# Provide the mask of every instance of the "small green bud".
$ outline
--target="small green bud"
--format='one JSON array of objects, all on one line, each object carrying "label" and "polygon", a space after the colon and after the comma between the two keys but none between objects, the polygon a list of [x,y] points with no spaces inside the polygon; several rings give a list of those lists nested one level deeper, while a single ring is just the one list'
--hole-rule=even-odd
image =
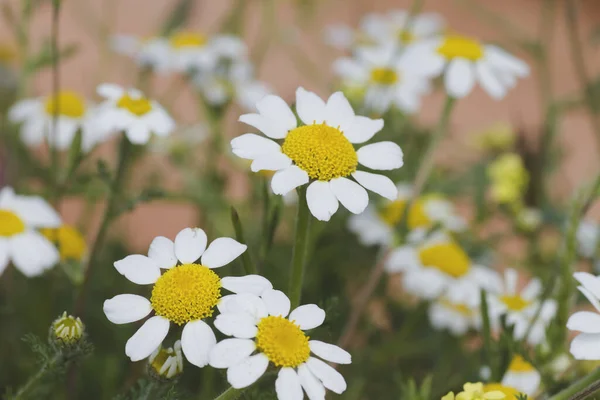
[{"label": "small green bud", "polygon": [[178,339],[172,348],[163,348],[162,346],[155,350],[150,356],[148,360],[148,368],[150,375],[159,380],[169,380],[174,378],[183,372],[183,361],[181,347],[181,343]]},{"label": "small green bud", "polygon": [[85,327],[80,318],[69,315],[65,311],[60,317],[53,322],[51,329],[51,335],[53,340],[58,343],[64,345],[70,345],[79,342],[83,336]]}]

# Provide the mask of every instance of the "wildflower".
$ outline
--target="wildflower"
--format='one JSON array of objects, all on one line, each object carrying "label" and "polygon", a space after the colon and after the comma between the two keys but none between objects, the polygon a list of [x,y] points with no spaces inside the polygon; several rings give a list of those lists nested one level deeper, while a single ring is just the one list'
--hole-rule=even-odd
[{"label": "wildflower", "polygon": [[173,347],[164,348],[160,346],[152,353],[148,359],[148,368],[151,375],[161,380],[165,379],[168,380],[172,379],[179,375],[183,372],[183,360],[181,348],[181,341],[177,340]]},{"label": "wildflower", "polygon": [[167,39],[163,38],[157,38],[141,39],[133,36],[119,34],[121,35],[115,35],[110,38],[110,45],[113,51],[131,58],[142,68],[150,68],[154,71],[160,73],[171,72],[171,60],[169,56],[169,44]]},{"label": "wildflower", "polygon": [[[125,351],[132,361],[138,361],[148,357],[162,342],[168,333],[172,323],[183,327],[181,341],[183,353],[192,364],[203,368],[208,362],[208,355],[216,340],[214,333],[210,326],[203,320],[212,316],[216,306],[221,302],[221,287],[234,293],[261,290],[272,287],[266,279],[256,275],[220,278],[213,270],[231,262],[246,250],[246,246],[232,239],[224,237],[216,239],[207,247],[207,237],[203,230],[198,228],[186,228],[177,235],[174,242],[167,238],[160,236],[154,239],[149,248],[148,257],[141,255],[132,255],[113,263],[118,272],[134,283],[142,285],[153,285],[152,294],[150,300],[138,295],[128,294],[118,295],[104,302],[104,311],[108,319],[116,325],[138,321],[154,313],[127,342]],[[167,270],[161,275],[161,269]]]},{"label": "wildflower", "polygon": [[53,322],[51,329],[52,338],[57,342],[64,345],[68,345],[76,343],[83,337],[85,326],[79,317],[76,318],[70,315],[67,315],[66,310],[62,315]]},{"label": "wildflower", "polygon": [[507,398],[505,394],[502,391],[493,389],[487,390],[482,383],[466,383],[463,387],[463,391],[456,395],[452,392],[449,393],[440,400],[502,400]]},{"label": "wildflower", "polygon": [[533,365],[526,361],[519,355],[515,355],[511,361],[506,372],[505,373],[501,383],[506,387],[513,388],[519,392],[532,396],[538,391],[541,381],[541,374],[537,371]]},{"label": "wildflower", "polygon": [[529,175],[520,156],[515,153],[506,153],[495,160],[490,164],[487,170],[488,175],[491,181],[491,193],[493,200],[500,204],[519,205],[529,182]]},{"label": "wildflower", "polygon": [[600,278],[591,274],[584,272],[578,272],[574,274],[574,278],[580,283],[579,290],[595,308],[596,312],[586,311],[580,311],[573,314],[569,319],[566,326],[570,330],[582,332],[573,339],[570,346],[570,352],[576,360],[600,360],[600,346],[597,345],[600,341]]},{"label": "wildflower", "polygon": [[452,34],[440,38],[424,40],[406,49],[407,55],[418,68],[432,76],[444,75],[444,85],[448,94],[455,98],[463,98],[471,92],[477,81],[493,99],[500,99],[504,97],[509,89],[515,85],[517,78],[522,78],[530,74],[528,65],[495,45],[484,44],[475,38]]},{"label": "wildflower", "polygon": [[[296,117],[289,107],[281,98],[271,95],[265,97],[256,104],[259,113],[242,115],[239,120],[255,127],[272,139],[284,141],[281,145],[273,140],[249,133],[233,139],[231,143],[233,153],[242,158],[254,160],[251,166],[252,171],[269,170],[277,171],[271,181],[273,193],[284,195],[297,187],[307,184],[306,197],[310,211],[319,220],[328,221],[337,210],[340,203],[353,213],[358,214],[364,211],[369,201],[365,187],[393,201],[397,195],[396,187],[390,179],[382,175],[356,170],[359,164],[375,170],[388,170],[400,168],[403,164],[403,154],[399,146],[392,142],[382,142],[366,145],[355,151],[353,143],[364,143],[383,127],[383,120],[377,120],[355,115],[348,101],[341,92],[333,93],[326,103],[315,94],[299,88],[296,93],[296,109],[301,120],[305,125],[298,126]],[[347,179],[351,176],[357,181]]]},{"label": "wildflower", "polygon": [[469,304],[453,302],[443,297],[433,302],[430,306],[428,312],[430,322],[433,327],[439,330],[448,329],[454,335],[463,335],[471,329],[479,329],[481,325],[481,321],[479,308]]},{"label": "wildflower", "polygon": [[77,228],[64,224],[57,228],[44,228],[39,231],[49,240],[56,245],[59,251],[61,261],[73,260],[80,261],[84,259],[87,253],[88,248],[84,238]]},{"label": "wildflower", "polygon": [[95,119],[105,136],[122,130],[132,144],[146,144],[150,139],[151,133],[160,136],[167,136],[173,131],[175,126],[174,122],[168,114],[157,102],[147,98],[139,91],[135,89],[124,89],[114,84],[102,84],[97,88],[98,93],[107,100],[100,107]]},{"label": "wildflower", "polygon": [[[556,302],[551,299],[541,301],[540,297],[542,290],[541,282],[538,278],[531,279],[525,287],[519,292],[517,288],[518,275],[516,270],[509,268],[504,271],[504,279],[498,292],[488,295],[489,312],[493,324],[498,328],[501,316],[506,315],[506,320],[509,325],[514,325],[514,337],[519,340],[524,339],[531,345],[541,344],[546,338],[546,328],[556,313]],[[541,310],[534,322],[537,312],[541,306]],[[528,329],[530,332],[525,339]]]},{"label": "wildflower", "polygon": [[290,301],[285,294],[277,290],[267,289],[258,296],[254,294],[243,294],[225,297],[219,306],[221,313],[215,321],[215,327],[226,335],[235,337],[221,341],[213,349],[210,355],[210,365],[216,368],[227,368],[227,380],[235,388],[243,388],[249,386],[262,376],[270,364],[279,370],[275,385],[278,399],[302,399],[304,390],[310,398],[325,398],[325,388],[339,394],[346,390],[346,382],[340,373],[315,356],[322,358],[327,361],[342,364],[351,364],[351,355],[337,346],[309,338],[304,331],[316,328],[324,322],[326,312],[313,304],[303,305],[290,312]]},{"label": "wildflower", "polygon": [[374,15],[365,22],[364,29],[371,38],[379,43],[386,42],[394,42],[398,45],[403,46],[409,46],[424,40],[434,38],[442,33],[445,24],[443,20],[438,14],[432,13],[424,13],[415,15],[411,15],[405,10],[393,10],[385,14]]},{"label": "wildflower", "polygon": [[44,199],[38,196],[28,196],[16,195],[11,187],[5,187],[0,190],[0,275],[11,261],[18,270],[28,277],[38,276],[55,265],[59,259],[59,253],[48,239],[35,230],[41,228],[54,228],[61,225],[61,218]]}]

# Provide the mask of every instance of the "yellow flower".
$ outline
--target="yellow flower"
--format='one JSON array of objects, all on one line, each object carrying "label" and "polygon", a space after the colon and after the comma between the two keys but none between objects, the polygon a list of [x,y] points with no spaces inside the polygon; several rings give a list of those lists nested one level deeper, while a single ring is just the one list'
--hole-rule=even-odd
[{"label": "yellow flower", "polygon": [[450,392],[440,400],[501,400],[506,399],[506,394],[502,391],[497,388],[493,387],[488,388],[489,384],[484,386],[482,383],[466,383],[463,387],[463,391],[455,395],[453,392]]}]

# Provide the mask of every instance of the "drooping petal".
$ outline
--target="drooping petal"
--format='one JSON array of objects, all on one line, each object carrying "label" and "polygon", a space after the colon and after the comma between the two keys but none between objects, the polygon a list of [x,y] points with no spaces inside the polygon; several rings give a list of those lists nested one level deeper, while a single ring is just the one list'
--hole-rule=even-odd
[{"label": "drooping petal", "polygon": [[213,331],[208,324],[201,320],[195,320],[187,323],[183,329],[181,339],[182,350],[187,360],[192,364],[198,367],[203,367],[207,365],[209,361],[209,355],[216,343],[216,338]]},{"label": "drooping petal", "polygon": [[351,357],[350,353],[339,347],[335,345],[316,340],[310,340],[309,344],[311,352],[327,361],[339,364],[351,364]]},{"label": "drooping petal", "polygon": [[58,263],[60,257],[57,250],[50,241],[39,233],[34,231],[27,231],[21,234],[13,236],[10,240],[9,248],[10,256],[15,267],[27,277],[39,276],[45,271]]},{"label": "drooping petal", "polygon": [[314,217],[322,221],[329,221],[332,215],[338,210],[339,204],[338,200],[335,196],[328,182],[320,181],[315,181],[308,186],[306,194],[308,207]]},{"label": "drooping petal", "polygon": [[310,356],[306,364],[311,372],[323,383],[324,387],[338,394],[343,393],[347,387],[345,380],[341,374],[321,360]]},{"label": "drooping petal", "polygon": [[159,316],[154,316],[147,320],[126,343],[125,351],[126,355],[130,357],[131,361],[138,361],[146,358],[150,356],[154,350],[156,350],[168,334],[170,323],[166,318]]},{"label": "drooping petal", "polygon": [[506,90],[504,86],[498,78],[494,74],[493,70],[484,62],[479,62],[475,64],[475,71],[479,82],[484,90],[493,98],[497,100],[501,99],[506,95]]},{"label": "drooping petal", "polygon": [[393,201],[397,199],[398,191],[396,186],[391,179],[383,175],[365,172],[363,171],[355,171],[352,175],[358,183],[367,189],[376,193],[389,200]]},{"label": "drooping petal", "polygon": [[287,368],[285,367],[280,369],[275,384],[276,391],[278,400],[303,400],[304,396],[303,395],[302,387],[300,383],[300,378],[293,368]]},{"label": "drooping petal", "polygon": [[303,364],[298,367],[298,374],[300,381],[302,387],[306,393],[309,400],[325,400],[325,396],[326,392],[325,388],[321,382],[317,379],[309,369],[306,364]]},{"label": "drooping petal", "polygon": [[256,336],[258,331],[255,318],[251,315],[247,313],[227,313],[218,315],[214,322],[214,326],[220,331],[226,335],[242,339],[250,339]]},{"label": "drooping petal", "polygon": [[475,82],[475,73],[473,69],[473,66],[470,61],[462,58],[455,58],[450,63],[444,77],[445,85],[447,91],[449,95],[455,98],[462,98],[471,92]]},{"label": "drooping petal", "polygon": [[359,163],[369,168],[379,170],[390,170],[399,168],[403,166],[403,153],[401,149],[396,143],[385,141],[363,146],[357,152]]},{"label": "drooping petal", "polygon": [[145,285],[155,283],[160,276],[161,275],[159,267],[155,260],[142,255],[131,255],[121,260],[114,262],[114,266],[118,272],[132,282],[141,285]]},{"label": "drooping petal", "polygon": [[302,122],[307,125],[316,124],[320,124],[325,121],[326,113],[326,104],[321,98],[314,93],[306,90],[302,87],[299,87],[296,91],[296,110]]},{"label": "drooping petal", "polygon": [[288,319],[291,321],[295,321],[295,323],[299,325],[302,330],[306,330],[313,329],[319,326],[324,322],[325,318],[325,311],[316,305],[314,304],[307,304],[298,307],[291,312]]},{"label": "drooping petal", "polygon": [[207,243],[207,237],[205,232],[199,228],[185,228],[177,234],[174,244],[175,254],[177,256],[178,260],[185,264],[189,263],[193,263],[199,259],[205,251]]},{"label": "drooping petal", "polygon": [[289,299],[282,291],[278,290],[267,289],[263,292],[261,296],[267,308],[268,314],[274,316],[280,316],[285,317],[289,314],[290,310],[291,303]]},{"label": "drooping petal", "polygon": [[259,275],[251,275],[253,274],[240,277],[227,277],[221,278],[221,283],[222,287],[234,293],[251,293],[260,296],[265,290],[273,288],[271,282]]},{"label": "drooping petal", "polygon": [[520,77],[524,77],[528,75],[530,71],[529,66],[523,61],[515,57],[499,47],[492,45],[486,45],[485,58],[496,68],[502,70],[507,70]]},{"label": "drooping petal", "polygon": [[309,182],[309,177],[306,171],[303,170],[297,166],[293,165],[285,169],[276,172],[271,181],[271,187],[274,193],[280,195],[284,195],[296,188]]},{"label": "drooping petal", "polygon": [[103,307],[104,312],[109,321],[116,324],[124,324],[137,321],[144,318],[152,311],[152,307],[150,301],[142,296],[131,294],[122,294],[116,296],[111,299],[105,300]]},{"label": "drooping petal", "polygon": [[331,190],[340,203],[351,212],[355,214],[360,214],[365,210],[368,204],[369,200],[367,191],[363,187],[347,178],[340,177],[330,180],[330,186]]},{"label": "drooping petal", "polygon": [[242,339],[234,338],[232,339],[226,339],[216,344],[211,351],[209,358],[209,364],[215,368],[228,368],[241,362],[252,354],[256,349],[256,345],[254,341],[249,339]]},{"label": "drooping petal", "polygon": [[161,236],[157,236],[152,242],[149,247],[148,256],[155,261],[160,268],[165,269],[169,269],[173,267],[177,264],[177,258],[175,254],[174,246],[174,242],[168,238]]},{"label": "drooping petal", "polygon": [[232,152],[236,155],[241,158],[253,160],[260,158],[263,156],[274,153],[281,153],[281,148],[279,144],[271,140],[252,133],[247,133],[231,140]]},{"label": "drooping petal", "polygon": [[227,380],[234,388],[239,389],[246,387],[252,384],[262,376],[268,367],[269,361],[267,357],[264,354],[260,353],[247,358],[240,363],[227,369]]}]

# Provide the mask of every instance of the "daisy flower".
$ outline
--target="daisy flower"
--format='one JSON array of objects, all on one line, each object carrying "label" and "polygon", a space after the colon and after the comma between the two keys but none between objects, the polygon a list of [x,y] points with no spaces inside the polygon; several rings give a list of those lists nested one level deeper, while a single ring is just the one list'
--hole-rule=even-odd
[{"label": "daisy flower", "polygon": [[533,396],[538,391],[541,381],[541,375],[535,368],[535,367],[526,361],[519,355],[515,355],[511,361],[501,383],[502,385],[516,389],[521,393],[527,394],[529,396]]},{"label": "daisy flower", "polygon": [[567,329],[582,332],[574,338],[570,346],[570,352],[576,360],[600,360],[600,329],[600,277],[584,272],[578,272],[574,274],[574,278],[580,283],[579,290],[595,308],[595,312],[589,311],[580,311],[573,314],[569,319],[567,323]]},{"label": "daisy flower", "polygon": [[183,372],[183,361],[181,341],[177,340],[173,347],[164,348],[160,346],[152,353],[148,359],[149,372],[160,379],[172,379]]},{"label": "daisy flower", "polygon": [[215,321],[215,327],[228,336],[234,337],[217,343],[210,355],[210,365],[216,368],[227,368],[227,380],[235,389],[243,388],[252,384],[264,374],[270,364],[279,370],[275,385],[278,399],[303,399],[303,390],[310,399],[324,399],[326,388],[340,395],[346,388],[346,383],[342,375],[319,358],[339,364],[351,364],[351,355],[337,346],[309,338],[304,331],[316,328],[324,322],[326,312],[313,304],[303,305],[290,312],[290,301],[284,293],[277,290],[267,289],[258,296],[254,294],[243,294],[225,297],[219,307],[221,312]]},{"label": "daisy flower", "polygon": [[452,392],[449,393],[440,400],[502,400],[507,398],[506,394],[502,391],[492,388],[487,388],[481,383],[466,383],[463,387],[463,391],[456,395]]},{"label": "daisy flower", "polygon": [[101,84],[97,89],[98,94],[106,99],[99,107],[95,119],[105,137],[122,130],[132,144],[146,144],[150,139],[152,133],[158,136],[167,136],[175,129],[175,123],[162,106],[155,101],[148,99],[139,91],[135,89],[126,89],[114,84]]},{"label": "daisy flower", "polygon": [[443,31],[445,24],[443,20],[438,14],[432,13],[425,13],[411,16],[406,10],[393,10],[385,14],[375,15],[364,21],[363,29],[369,37],[380,43],[383,42],[393,41],[402,46],[407,46],[425,39],[429,39],[437,36]]},{"label": "daisy flower", "polygon": [[359,28],[356,30],[344,24],[335,24],[325,27],[324,36],[325,43],[339,50],[348,50],[362,46],[369,46],[378,43],[377,38],[371,36],[371,31],[373,31],[373,26],[378,24],[381,17],[377,14],[369,13],[362,18],[359,24]]},{"label": "daisy flower", "polygon": [[[551,299],[545,300],[541,305],[541,313],[532,325],[533,320],[540,306],[542,287],[541,281],[537,278],[531,279],[523,289],[519,292],[517,288],[518,274],[516,270],[509,268],[504,271],[504,278],[498,291],[488,294],[488,301],[490,317],[494,326],[498,329],[500,322],[500,317],[506,314],[506,320],[509,325],[514,325],[514,337],[518,340],[524,339],[530,344],[535,346],[545,341],[546,335],[546,328],[555,316],[557,306],[555,301]],[[524,338],[529,329],[529,336]]]},{"label": "daisy flower", "polygon": [[[363,214],[351,216],[348,221],[348,226],[351,231],[358,235],[360,242],[366,246],[375,245],[391,245],[395,237],[395,230],[401,222],[405,208],[413,194],[412,185],[404,183],[397,184],[398,198],[393,201],[385,200],[378,206],[369,205]],[[440,195],[434,194],[427,194],[415,199],[408,213],[407,227],[412,231],[429,229],[437,225],[444,229],[451,231],[461,231],[467,226],[463,218],[456,213],[453,204]]]},{"label": "daisy flower", "polygon": [[578,227],[576,234],[576,241],[577,239],[579,253],[586,258],[594,258],[597,252],[598,246],[600,243],[600,228],[597,223],[587,220],[589,221],[581,221]]},{"label": "daisy flower", "polygon": [[[400,168],[403,164],[403,155],[399,145],[388,141],[366,145],[355,151],[354,145],[368,141],[383,127],[383,121],[355,115],[348,101],[341,92],[333,93],[326,103],[314,93],[298,88],[296,95],[296,109],[302,123],[299,127],[295,114],[280,97],[268,95],[256,104],[259,114],[243,114],[239,120],[262,131],[269,139],[250,133],[234,138],[231,143],[233,153],[242,158],[253,160],[251,167],[252,171],[269,170],[277,171],[270,182],[275,194],[283,195],[300,186],[308,184],[306,198],[311,213],[319,220],[328,221],[337,210],[340,203],[353,213],[358,214],[364,211],[369,201],[366,188],[394,201],[397,195],[396,187],[390,179],[382,175],[356,170],[359,164],[374,170],[390,170]],[[275,140],[282,140],[281,145]]]},{"label": "daisy flower", "polygon": [[41,233],[56,246],[59,251],[61,261],[73,260],[78,261],[83,260],[87,255],[88,248],[85,239],[79,230],[73,226],[64,224],[56,228],[46,228],[40,229],[40,233]]},{"label": "daisy flower", "polygon": [[201,71],[213,68],[217,65],[219,57],[226,57],[234,59],[242,59],[247,53],[247,47],[239,38],[229,35],[218,35],[211,37],[195,32],[187,32],[178,32],[168,38],[170,50],[170,55],[173,69],[178,72]]},{"label": "daisy flower", "polygon": [[464,97],[470,93],[477,81],[493,99],[501,99],[516,83],[517,78],[526,77],[529,73],[529,68],[526,63],[494,45],[483,44],[477,39],[459,35],[447,35],[441,38],[429,39],[415,44],[406,49],[406,56],[419,68],[432,76],[444,75],[444,84],[447,92],[451,97],[458,98]]},{"label": "daisy flower", "polygon": [[[171,323],[183,327],[181,341],[183,354],[194,366],[203,367],[208,363],[208,355],[216,340],[213,330],[203,319],[210,317],[221,300],[221,287],[235,293],[259,291],[273,287],[266,279],[256,275],[220,278],[213,270],[228,264],[244,252],[247,247],[230,238],[222,237],[215,240],[207,247],[207,237],[203,230],[198,228],[187,228],[178,233],[174,242],[164,237],[156,237],[151,244],[147,257],[142,255],[131,255],[114,263],[115,268],[131,282],[141,285],[154,285],[150,300],[138,295],[130,294],[118,295],[104,302],[104,313],[110,321],[116,324],[123,324],[137,321],[146,318],[149,314],[154,313],[126,343],[125,351],[132,361],[138,361],[148,357],[157,349],[168,333]],[[161,275],[161,269],[166,270]]]},{"label": "daisy flower", "polygon": [[472,306],[477,306],[479,302],[481,289],[492,290],[497,288],[499,279],[495,272],[485,267],[473,264],[467,254],[458,243],[442,232],[436,232],[420,242],[408,244],[392,250],[386,262],[385,268],[390,273],[404,272],[403,284],[406,291],[422,299],[431,300],[444,295],[450,302]]},{"label": "daisy flower", "polygon": [[346,86],[365,86],[364,103],[367,108],[381,114],[392,107],[396,107],[405,113],[412,114],[419,110],[422,96],[430,91],[429,77],[421,73],[413,67],[410,59],[398,53],[398,47],[393,43],[388,43],[377,46],[358,49],[352,58],[345,58],[338,60],[334,63],[334,70],[341,78]]},{"label": "daisy flower", "polygon": [[38,276],[55,265],[59,260],[59,253],[52,243],[36,230],[42,228],[54,228],[61,225],[61,218],[44,199],[38,196],[28,196],[16,195],[11,187],[0,188],[0,276],[10,262],[21,272],[28,277]]},{"label": "daisy flower", "polygon": [[110,47],[117,53],[131,58],[135,61],[137,65],[143,68],[150,68],[154,71],[160,73],[169,72],[171,69],[170,49],[169,42],[166,38],[159,37],[144,39],[129,35],[118,34],[120,35],[115,35],[110,38]]},{"label": "daisy flower", "polygon": [[471,329],[479,329],[481,325],[480,311],[478,307],[474,307],[468,304],[453,302],[443,297],[433,302],[429,307],[428,314],[431,325],[438,330],[442,330],[446,329],[454,335],[459,336],[463,335]]},{"label": "daisy flower", "polygon": [[[44,97],[21,100],[11,107],[8,114],[9,120],[14,123],[21,123],[20,136],[22,141],[29,146],[38,146],[46,141],[50,146],[59,150],[69,149],[78,131],[82,131],[82,147],[83,151],[89,151],[92,146],[88,144],[94,142],[96,133],[94,126],[89,120],[93,116],[93,112],[83,97],[75,92],[66,90]],[[56,128],[53,127],[56,121]]]}]

